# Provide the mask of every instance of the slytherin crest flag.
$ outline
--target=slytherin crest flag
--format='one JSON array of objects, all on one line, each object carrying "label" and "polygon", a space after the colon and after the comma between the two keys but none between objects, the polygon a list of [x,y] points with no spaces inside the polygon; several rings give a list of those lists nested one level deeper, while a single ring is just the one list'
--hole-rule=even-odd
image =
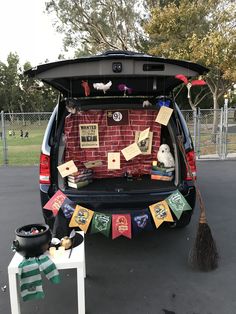
[{"label": "slytherin crest flag", "polygon": [[181,215],[182,215],[183,211],[191,210],[192,209],[183,196],[179,191],[175,191],[177,192],[172,193],[166,200],[169,206],[177,218],[178,219],[180,219]]},{"label": "slytherin crest flag", "polygon": [[174,221],[169,207],[166,201],[164,199],[163,201],[153,204],[149,206],[153,219],[157,228],[165,221],[169,222],[173,222]]},{"label": "slytherin crest flag", "polygon": [[143,210],[138,213],[133,213],[131,214],[132,226],[132,234],[135,235],[136,235],[145,230],[146,231],[152,231],[154,228],[152,223],[152,219],[150,213],[151,212],[147,209],[145,210]]},{"label": "slytherin crest flag", "polygon": [[120,236],[124,236],[129,238],[130,240],[131,238],[131,218],[130,214],[113,214],[112,217],[112,239],[114,239]]},{"label": "slytherin crest flag", "polygon": [[57,215],[60,208],[66,198],[66,196],[67,195],[63,194],[59,189],[53,196],[45,205],[43,208],[52,211],[54,216],[56,216]]},{"label": "slytherin crest flag", "polygon": [[83,231],[86,233],[88,229],[92,218],[94,213],[92,210],[86,208],[79,205],[77,205],[73,214],[71,220],[69,224],[69,227],[78,227]]},{"label": "slytherin crest flag", "polygon": [[109,237],[111,224],[111,215],[109,215],[102,213],[96,212],[95,214],[94,212],[91,228],[91,233],[97,233],[99,232],[103,234],[108,237]]}]

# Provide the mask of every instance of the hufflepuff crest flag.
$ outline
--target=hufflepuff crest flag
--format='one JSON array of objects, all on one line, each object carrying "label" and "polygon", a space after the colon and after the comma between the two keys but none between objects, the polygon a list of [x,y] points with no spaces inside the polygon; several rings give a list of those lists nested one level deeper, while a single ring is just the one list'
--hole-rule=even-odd
[{"label": "hufflepuff crest flag", "polygon": [[92,218],[94,213],[92,210],[86,208],[79,205],[77,205],[70,221],[69,227],[78,227],[83,231],[86,233],[88,229]]},{"label": "hufflepuff crest flag", "polygon": [[164,199],[163,201],[153,204],[149,206],[153,219],[157,228],[165,221],[169,222],[173,222],[174,221],[169,207],[166,201]]},{"label": "hufflepuff crest flag", "polygon": [[91,228],[91,233],[97,233],[99,232],[103,234],[108,237],[109,237],[111,224],[111,215],[109,215],[102,213],[96,212],[95,214],[94,212]]},{"label": "hufflepuff crest flag", "polygon": [[182,215],[183,211],[191,210],[192,209],[183,196],[179,191],[175,191],[177,192],[172,193],[166,200],[169,206],[177,218],[178,219],[180,219],[181,215]]}]

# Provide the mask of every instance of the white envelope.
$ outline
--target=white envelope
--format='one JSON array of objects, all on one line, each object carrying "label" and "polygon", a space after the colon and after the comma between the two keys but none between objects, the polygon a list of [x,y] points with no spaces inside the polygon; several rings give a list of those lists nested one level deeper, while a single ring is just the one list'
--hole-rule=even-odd
[{"label": "white envelope", "polygon": [[138,145],[136,144],[138,143],[134,143],[130,145],[122,150],[121,151],[124,156],[126,160],[127,161],[128,161],[133,158],[142,153],[141,152],[141,151]]},{"label": "white envelope", "polygon": [[70,161],[65,163],[57,167],[57,168],[59,172],[63,178],[69,175],[78,171],[78,169],[74,163],[74,161],[72,160]]},{"label": "white envelope", "polygon": [[120,169],[120,152],[108,152],[107,159],[108,159],[107,164],[108,162],[108,169],[111,170],[115,170]]}]

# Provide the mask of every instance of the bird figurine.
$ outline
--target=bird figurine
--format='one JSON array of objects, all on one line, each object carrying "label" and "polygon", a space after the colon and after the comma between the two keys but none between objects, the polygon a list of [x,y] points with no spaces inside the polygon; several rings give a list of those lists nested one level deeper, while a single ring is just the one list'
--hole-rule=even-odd
[{"label": "bird figurine", "polygon": [[82,80],[82,83],[81,84],[84,90],[85,95],[86,97],[90,95],[90,89],[89,85],[87,81]]},{"label": "bird figurine", "polygon": [[149,100],[144,100],[143,102],[143,106],[142,104],[143,108],[150,107],[152,106],[152,103],[149,102]]},{"label": "bird figurine", "polygon": [[186,97],[190,98],[190,90],[192,86],[202,86],[208,84],[203,80],[195,80],[189,81],[187,77],[186,76],[182,74],[179,74],[175,76],[176,78],[181,80],[182,81],[183,81],[186,86],[188,90],[188,96]]},{"label": "bird figurine", "polygon": [[124,84],[119,84],[118,87],[119,90],[124,92],[124,96],[126,96],[127,91],[129,95],[130,94],[132,93],[132,88],[129,87]]},{"label": "bird figurine", "polygon": [[166,144],[162,144],[159,149],[157,154],[157,158],[159,162],[163,163],[165,167],[173,167],[175,166],[175,162],[173,157],[170,151],[170,147]]},{"label": "bird figurine", "polygon": [[103,83],[95,83],[94,82],[93,87],[98,90],[102,90],[104,93],[105,94],[107,90],[109,90],[112,84],[112,83],[110,80],[109,82],[105,84]]}]

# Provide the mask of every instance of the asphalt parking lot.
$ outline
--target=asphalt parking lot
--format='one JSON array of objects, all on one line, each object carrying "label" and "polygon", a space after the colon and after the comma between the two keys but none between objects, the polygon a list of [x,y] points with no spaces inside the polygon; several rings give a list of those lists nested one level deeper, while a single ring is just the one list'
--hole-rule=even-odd
[{"label": "asphalt parking lot", "polygon": [[[101,235],[88,235],[85,240],[86,250],[86,263],[88,275],[86,282],[86,314],[218,314],[236,314],[235,284],[236,280],[236,226],[236,161],[200,161],[198,165],[198,173],[199,183],[206,206],[208,220],[218,247],[221,258],[219,268],[211,273],[204,273],[191,269],[187,262],[188,253],[194,241],[197,225],[198,207],[191,223],[187,228],[180,230],[162,228],[153,233],[146,233],[134,239],[119,238],[115,240],[108,239]],[[19,168],[15,167],[8,168],[0,167],[0,209],[1,213],[0,226],[0,314],[10,314],[10,309],[7,272],[7,267],[13,255],[10,248],[14,235],[14,230],[19,226],[31,223],[42,222],[38,185],[38,167]],[[76,313],[76,289],[75,272],[62,272],[62,283],[56,287],[45,281],[44,288],[46,296],[44,300],[27,302],[22,305],[22,314],[71,314]]]}]

